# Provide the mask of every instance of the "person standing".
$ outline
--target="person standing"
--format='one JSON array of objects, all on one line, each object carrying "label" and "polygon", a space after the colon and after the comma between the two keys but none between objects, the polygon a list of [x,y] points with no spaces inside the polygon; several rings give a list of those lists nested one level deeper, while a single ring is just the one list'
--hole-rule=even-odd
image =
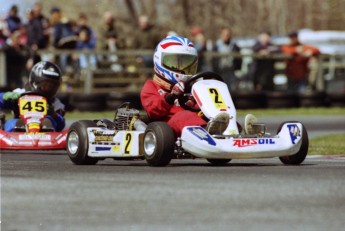
[{"label": "person standing", "polygon": [[[236,88],[237,78],[235,75],[235,71],[240,69],[242,64],[242,58],[235,58],[230,55],[229,56],[225,56],[215,60],[215,66],[216,72],[220,73],[230,90],[234,90]],[[232,38],[232,31],[228,28],[224,28],[221,32],[219,39],[216,41],[215,48],[216,51],[222,54],[238,53],[240,52],[240,48],[235,42]]]},{"label": "person standing", "polygon": [[285,71],[288,81],[288,91],[302,93],[307,89],[308,85],[309,63],[316,59],[314,58],[320,54],[320,50],[315,47],[309,45],[301,44],[298,38],[298,32],[294,32],[289,34],[290,43],[282,46],[282,53],[290,55],[293,57],[286,59],[286,71]]},{"label": "person standing", "polygon": [[253,82],[255,90],[274,91],[274,84],[273,80],[275,73],[275,59],[268,57],[269,55],[280,52],[280,48],[278,46],[274,46],[271,42],[271,36],[270,32],[261,32],[258,37],[256,42],[252,49],[259,57],[254,60],[253,65]]}]

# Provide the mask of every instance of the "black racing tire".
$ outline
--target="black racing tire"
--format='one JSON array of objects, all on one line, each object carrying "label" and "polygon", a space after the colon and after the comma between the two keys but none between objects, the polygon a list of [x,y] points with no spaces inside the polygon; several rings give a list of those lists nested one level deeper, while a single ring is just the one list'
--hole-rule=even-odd
[{"label": "black racing tire", "polygon": [[[309,141],[308,134],[306,130],[304,125],[302,123],[302,142],[301,146],[299,150],[296,154],[288,156],[279,157],[280,160],[283,164],[288,165],[298,165],[302,163],[305,159],[307,155],[309,146]],[[287,123],[295,123],[299,121],[288,121],[290,122],[285,122],[280,125],[278,129],[277,133],[279,133],[283,125]]]},{"label": "black racing tire", "polygon": [[67,137],[66,141],[66,145],[67,153],[72,162],[77,165],[94,165],[99,161],[97,160],[99,159],[90,157],[87,155],[88,151],[89,139],[88,140],[87,129],[89,127],[97,127],[96,123],[90,120],[82,120],[75,122],[70,126]]},{"label": "black racing tire", "polygon": [[224,166],[228,164],[232,159],[207,159],[207,161],[213,165],[218,166]]},{"label": "black racing tire", "polygon": [[175,137],[173,132],[170,126],[165,122],[151,122],[146,129],[144,137],[143,147],[145,158],[147,162],[150,166],[165,166],[169,164],[174,154],[175,141]]}]

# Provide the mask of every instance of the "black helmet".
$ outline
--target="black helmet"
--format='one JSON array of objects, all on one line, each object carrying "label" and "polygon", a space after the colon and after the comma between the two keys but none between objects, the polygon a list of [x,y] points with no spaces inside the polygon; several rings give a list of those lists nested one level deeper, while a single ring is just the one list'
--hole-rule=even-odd
[{"label": "black helmet", "polygon": [[56,94],[61,84],[62,79],[61,74],[62,76],[61,71],[59,67],[53,63],[51,62],[46,61],[42,61],[35,64],[30,73],[29,78],[29,86],[32,91],[43,94],[44,95],[50,99],[54,97]]}]

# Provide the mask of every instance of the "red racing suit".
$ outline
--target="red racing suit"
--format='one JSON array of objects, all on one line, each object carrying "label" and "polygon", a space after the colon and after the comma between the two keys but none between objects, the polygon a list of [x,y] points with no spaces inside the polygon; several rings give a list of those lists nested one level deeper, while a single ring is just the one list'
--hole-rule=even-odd
[{"label": "red racing suit", "polygon": [[152,80],[147,80],[144,85],[141,91],[140,96],[143,107],[151,121],[166,121],[173,131],[176,137],[180,137],[182,130],[185,126],[202,126],[207,124],[205,120],[195,112],[188,111],[179,106],[176,99],[173,104],[169,104],[166,99],[165,95],[170,93],[169,92],[160,87],[157,83]]}]

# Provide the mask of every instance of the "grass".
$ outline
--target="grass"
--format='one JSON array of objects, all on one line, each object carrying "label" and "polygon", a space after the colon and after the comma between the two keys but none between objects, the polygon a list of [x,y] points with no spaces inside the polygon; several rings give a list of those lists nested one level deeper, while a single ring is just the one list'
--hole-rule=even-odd
[{"label": "grass", "polygon": [[309,144],[309,148],[308,155],[330,155],[345,154],[345,133],[343,134],[335,134],[322,136],[310,139]]}]

